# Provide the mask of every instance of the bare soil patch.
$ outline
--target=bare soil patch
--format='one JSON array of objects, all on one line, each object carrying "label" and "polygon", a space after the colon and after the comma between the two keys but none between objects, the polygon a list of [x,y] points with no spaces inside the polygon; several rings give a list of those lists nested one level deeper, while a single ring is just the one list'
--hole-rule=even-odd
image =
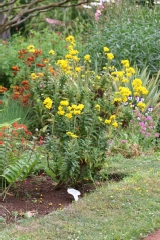
[{"label": "bare soil patch", "polygon": [[142,240],[160,240],[160,228],[159,230],[149,235],[145,238]]},{"label": "bare soil patch", "polygon": [[[35,215],[38,216],[43,216],[49,214],[49,213],[58,209],[62,209],[72,203],[74,199],[73,196],[67,193],[67,188],[63,187],[56,189],[55,184],[51,178],[44,174],[39,175],[41,176],[33,176],[26,179],[22,183],[18,182],[10,189],[4,201],[0,200],[0,215],[6,224],[7,223],[16,222],[23,218],[27,217],[31,217]],[[80,191],[81,193],[80,197],[83,197],[85,193],[89,193],[90,191],[94,191],[94,185],[87,185],[80,186],[76,189]]]}]

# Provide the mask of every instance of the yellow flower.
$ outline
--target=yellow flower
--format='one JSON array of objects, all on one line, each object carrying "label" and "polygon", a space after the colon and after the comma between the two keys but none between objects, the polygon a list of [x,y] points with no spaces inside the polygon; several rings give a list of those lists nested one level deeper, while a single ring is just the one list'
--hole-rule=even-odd
[{"label": "yellow flower", "polygon": [[78,104],[78,106],[77,106],[80,111],[81,109],[81,112],[84,107],[84,104]]},{"label": "yellow flower", "polygon": [[126,78],[122,78],[122,82],[127,83],[130,81]]},{"label": "yellow flower", "polygon": [[74,134],[72,134],[71,137],[74,138],[78,138],[78,136]]},{"label": "yellow flower", "polygon": [[55,54],[54,50],[50,50],[49,53],[50,55],[54,55]]},{"label": "yellow flower", "polygon": [[72,134],[72,132],[68,132],[70,131],[66,132],[66,135],[71,136]]},{"label": "yellow flower", "polygon": [[76,56],[72,56],[72,58],[75,62],[79,62],[80,58],[79,58]]},{"label": "yellow flower", "polygon": [[68,64],[68,60],[58,60],[56,64],[62,68],[60,69],[67,70]]},{"label": "yellow flower", "polygon": [[72,117],[72,114],[70,113],[66,113],[65,116],[69,119],[73,118]]},{"label": "yellow flower", "polygon": [[122,77],[123,76],[125,72],[123,71],[115,71],[111,73],[111,75],[115,75],[119,77]]},{"label": "yellow flower", "polygon": [[137,107],[141,108],[142,112],[146,106],[146,104],[142,102],[138,102]]},{"label": "yellow flower", "polygon": [[43,75],[45,74],[40,72],[37,74],[41,77],[45,76]]},{"label": "yellow flower", "polygon": [[122,102],[122,98],[114,98],[114,100],[112,101],[117,102]]},{"label": "yellow flower", "polygon": [[69,104],[70,103],[66,100],[62,100],[61,102],[60,100],[60,105],[63,106],[68,106]]},{"label": "yellow flower", "polygon": [[47,109],[51,109],[52,107],[53,102],[48,96],[43,102],[43,103]]},{"label": "yellow flower", "polygon": [[100,111],[100,105],[98,104],[95,105],[96,110]]},{"label": "yellow flower", "polygon": [[75,45],[75,40],[74,36],[71,35],[67,37],[66,40],[66,41],[72,43],[70,44]]},{"label": "yellow flower", "polygon": [[64,115],[66,113],[62,110],[57,112],[59,116],[60,115]]},{"label": "yellow flower", "polygon": [[33,80],[39,77],[38,76],[38,75],[34,73],[33,74],[32,72],[31,77]]},{"label": "yellow flower", "polygon": [[119,123],[116,122],[112,123],[112,126],[115,128],[119,127],[118,126],[118,124]]},{"label": "yellow flower", "polygon": [[66,54],[65,57],[67,59],[72,59],[72,55],[70,54]]},{"label": "yellow flower", "polygon": [[127,69],[130,65],[129,60],[122,60],[121,63],[125,66],[123,67],[127,67]]},{"label": "yellow flower", "polygon": [[90,62],[91,62],[90,55],[88,54],[84,56],[84,60]]},{"label": "yellow flower", "polygon": [[76,67],[75,70],[76,72],[80,72],[81,71],[81,67]]},{"label": "yellow flower", "polygon": [[66,132],[66,135],[71,136],[73,138],[77,138],[79,137],[71,132]]},{"label": "yellow flower", "polygon": [[81,114],[81,111],[79,110],[74,109],[73,112],[74,115],[77,115]]},{"label": "yellow flower", "polygon": [[30,52],[34,53],[35,51],[35,50],[34,46],[30,44],[27,48],[29,52]]},{"label": "yellow flower", "polygon": [[72,49],[68,52],[72,55],[75,55],[79,53],[77,50],[73,49]]},{"label": "yellow flower", "polygon": [[110,124],[111,122],[111,120],[107,119],[103,122],[106,124]]},{"label": "yellow flower", "polygon": [[102,77],[97,75],[96,78],[96,79],[100,80],[101,78]]},{"label": "yellow flower", "polygon": [[104,52],[109,52],[110,49],[107,47],[105,47],[103,48]]},{"label": "yellow flower", "polygon": [[101,123],[102,122],[102,118],[100,117],[98,117],[98,119]]},{"label": "yellow flower", "polygon": [[134,73],[135,75],[135,69],[131,67],[127,67],[126,70],[126,76],[129,77],[133,75]]},{"label": "yellow flower", "polygon": [[116,119],[116,115],[111,115],[110,118],[110,120],[115,120]]},{"label": "yellow flower", "polygon": [[58,109],[58,111],[63,111],[63,107],[61,106],[59,106]]},{"label": "yellow flower", "polygon": [[108,59],[111,60],[115,57],[114,56],[112,53],[108,53],[106,54]]}]

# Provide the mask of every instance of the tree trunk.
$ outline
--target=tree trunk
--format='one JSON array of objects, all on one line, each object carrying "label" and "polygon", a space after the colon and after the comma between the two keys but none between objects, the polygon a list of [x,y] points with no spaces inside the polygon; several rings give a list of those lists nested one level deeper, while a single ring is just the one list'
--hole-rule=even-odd
[{"label": "tree trunk", "polygon": [[[6,39],[11,37],[10,30],[4,31],[3,29],[3,25],[5,17],[4,13],[0,13],[0,39],[6,40]],[[0,0],[0,3],[3,3],[3,0]]]}]

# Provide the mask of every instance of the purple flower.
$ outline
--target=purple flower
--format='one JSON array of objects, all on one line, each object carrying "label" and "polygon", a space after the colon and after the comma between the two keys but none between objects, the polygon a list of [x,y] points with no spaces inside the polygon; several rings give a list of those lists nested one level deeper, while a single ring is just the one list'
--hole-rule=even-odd
[{"label": "purple flower", "polygon": [[143,102],[144,100],[144,98],[140,98],[139,101],[139,102]]},{"label": "purple flower", "polygon": [[125,143],[126,143],[126,140],[123,140],[120,142]]},{"label": "purple flower", "polygon": [[145,136],[146,136],[147,139],[151,134],[147,132]]},{"label": "purple flower", "polygon": [[140,133],[144,135],[145,133],[145,131],[141,130],[140,129]]},{"label": "purple flower", "polygon": [[149,106],[148,109],[149,112],[152,112],[153,108],[152,106]]},{"label": "purple flower", "polygon": [[159,133],[155,133],[154,137],[159,137]]},{"label": "purple flower", "polygon": [[152,117],[151,116],[147,116],[146,120],[151,121],[152,119]]},{"label": "purple flower", "polygon": [[132,100],[132,96],[128,96],[128,100]]},{"label": "purple flower", "polygon": [[140,122],[139,124],[141,127],[145,127],[145,123],[144,122]]}]

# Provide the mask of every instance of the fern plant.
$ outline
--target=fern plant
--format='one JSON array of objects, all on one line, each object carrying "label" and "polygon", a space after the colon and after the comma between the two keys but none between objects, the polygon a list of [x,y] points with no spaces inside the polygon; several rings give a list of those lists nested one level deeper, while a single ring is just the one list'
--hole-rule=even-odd
[{"label": "fern plant", "polygon": [[[38,160],[38,154],[39,153],[35,152],[34,142],[30,141],[28,141],[24,138],[20,138],[22,136],[19,131],[23,130],[26,131],[26,130],[25,126],[17,123],[16,122],[15,129],[12,124],[15,120],[13,121],[8,123],[4,123],[0,125],[0,130],[1,128],[0,134],[2,141],[1,139],[0,146],[0,188],[1,192],[0,194],[3,198],[4,199],[9,188],[18,180],[22,181],[23,180],[30,174]],[[23,134],[24,137],[26,135],[24,134]],[[18,128],[21,127],[22,129]],[[17,135],[20,134],[19,136]]]}]

